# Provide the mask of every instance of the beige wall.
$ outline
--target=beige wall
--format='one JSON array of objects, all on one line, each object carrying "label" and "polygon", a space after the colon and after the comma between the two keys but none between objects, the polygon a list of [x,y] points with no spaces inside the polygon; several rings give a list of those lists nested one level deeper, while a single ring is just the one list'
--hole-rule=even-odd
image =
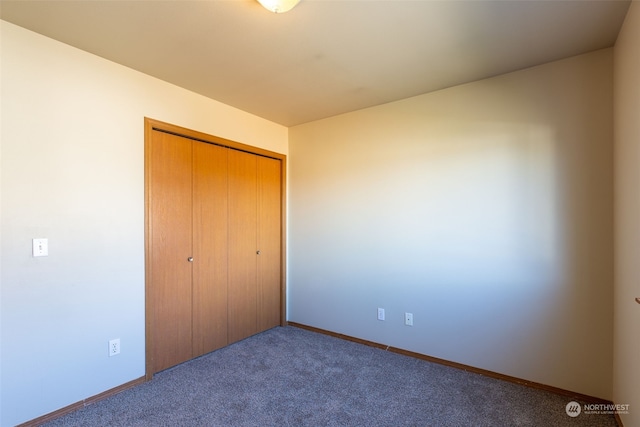
[{"label": "beige wall", "polygon": [[640,306],[633,300],[640,295],[640,113],[640,4],[633,1],[615,47],[614,64],[615,68],[614,83],[615,186],[615,222],[616,226],[615,239],[615,262],[614,323],[614,399],[616,403],[630,405],[629,414],[620,415],[625,426],[640,426]]},{"label": "beige wall", "polygon": [[[612,398],[613,169],[612,164],[612,53],[609,49],[296,127],[290,128],[289,320],[598,397]],[[414,327],[403,326],[403,312],[413,312]],[[376,307],[386,308],[386,322],[376,321]]]},{"label": "beige wall", "polygon": [[[1,426],[11,426],[53,411],[144,375],[144,116],[287,154],[288,129],[1,21],[1,209],[1,365]],[[31,258],[31,238],[48,237],[50,254],[47,258]],[[117,357],[107,358],[107,342],[120,337],[122,353]]]}]

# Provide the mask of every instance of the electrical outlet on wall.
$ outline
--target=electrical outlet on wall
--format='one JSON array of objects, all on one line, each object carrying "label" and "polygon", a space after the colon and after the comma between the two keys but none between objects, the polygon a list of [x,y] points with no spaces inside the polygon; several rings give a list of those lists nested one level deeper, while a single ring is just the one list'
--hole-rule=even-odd
[{"label": "electrical outlet on wall", "polygon": [[378,308],[377,311],[377,319],[381,321],[384,321],[385,319],[385,309],[383,308]]},{"label": "electrical outlet on wall", "polygon": [[411,313],[406,312],[405,315],[405,325],[408,326],[413,326],[413,314]]},{"label": "electrical outlet on wall", "polygon": [[120,353],[120,340],[118,337],[117,339],[113,339],[109,341],[109,357],[117,355]]}]

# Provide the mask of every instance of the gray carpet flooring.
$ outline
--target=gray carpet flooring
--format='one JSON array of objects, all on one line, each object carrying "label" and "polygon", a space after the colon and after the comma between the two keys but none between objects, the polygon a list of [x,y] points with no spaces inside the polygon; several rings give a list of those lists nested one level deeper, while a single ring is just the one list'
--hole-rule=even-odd
[{"label": "gray carpet flooring", "polygon": [[565,407],[570,400],[566,397],[409,357],[290,326],[275,328],[155,375],[153,381],[128,390],[47,423],[47,427],[68,426],[406,426],[617,426],[613,415],[581,414],[574,418],[566,414]]}]

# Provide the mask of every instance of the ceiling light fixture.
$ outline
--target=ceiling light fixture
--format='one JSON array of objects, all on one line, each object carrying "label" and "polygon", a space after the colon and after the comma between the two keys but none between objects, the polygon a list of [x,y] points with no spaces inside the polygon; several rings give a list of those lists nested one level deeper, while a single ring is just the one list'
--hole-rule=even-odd
[{"label": "ceiling light fixture", "polygon": [[298,4],[300,0],[258,0],[259,3],[268,10],[275,13],[282,13],[286,12],[290,10]]}]

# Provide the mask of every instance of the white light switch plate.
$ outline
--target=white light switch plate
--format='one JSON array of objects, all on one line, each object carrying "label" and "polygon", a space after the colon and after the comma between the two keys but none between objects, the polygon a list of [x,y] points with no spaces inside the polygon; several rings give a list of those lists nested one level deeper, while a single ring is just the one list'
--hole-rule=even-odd
[{"label": "white light switch plate", "polygon": [[37,239],[33,239],[33,256],[36,257],[48,256],[48,239],[44,238],[39,238]]}]

